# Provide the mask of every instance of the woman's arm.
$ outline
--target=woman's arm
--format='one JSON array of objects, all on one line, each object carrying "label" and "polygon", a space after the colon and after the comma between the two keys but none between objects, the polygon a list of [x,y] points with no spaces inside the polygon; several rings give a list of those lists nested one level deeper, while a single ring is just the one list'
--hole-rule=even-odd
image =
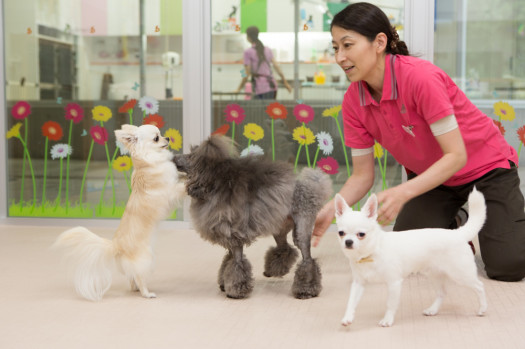
[{"label": "woman's arm", "polygon": [[[352,157],[353,170],[352,174],[347,180],[339,192],[351,207],[353,205],[366,195],[373,185],[374,179],[374,175],[375,165],[373,152],[365,155]],[[335,216],[335,208],[333,199],[324,205],[320,212],[318,213],[313,232],[313,245],[314,247],[318,245],[321,238],[329,227]]]},{"label": "woman's arm", "polygon": [[274,58],[272,58],[272,63],[274,68],[282,80],[285,87],[288,91],[288,92],[292,92],[292,88],[287,81],[280,67]]},{"label": "woman's arm", "polygon": [[397,216],[406,202],[442,184],[450,178],[466,164],[467,160],[467,152],[459,128],[456,128],[448,132],[435,137],[443,152],[443,156],[426,170],[414,178],[395,187],[386,190],[378,194],[378,201],[381,206],[378,211],[378,222],[381,224],[387,224],[394,220]]}]

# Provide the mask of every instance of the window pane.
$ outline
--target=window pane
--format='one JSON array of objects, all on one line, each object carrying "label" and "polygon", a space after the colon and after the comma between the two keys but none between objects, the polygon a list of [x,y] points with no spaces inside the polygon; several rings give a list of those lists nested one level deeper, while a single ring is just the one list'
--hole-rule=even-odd
[{"label": "window pane", "polygon": [[[30,0],[26,1],[6,0],[4,4],[4,26],[7,118],[8,198],[9,216],[39,217],[102,218],[117,218],[121,216],[130,193],[130,184],[133,167],[127,162],[130,155],[118,149],[113,132],[127,122],[137,125],[155,123],[163,135],[170,136],[173,152],[181,152],[182,110],[182,0],[141,1],[137,0]],[[158,101],[158,108],[145,109],[135,102],[146,96]],[[140,17],[144,18],[143,34],[140,25]],[[182,209],[176,215],[176,219],[182,219]]]},{"label": "window pane", "polygon": [[[212,32],[212,130],[221,130],[238,143],[241,151],[257,146],[269,158],[291,162],[298,170],[303,167],[325,165],[325,169],[331,169],[334,190],[338,191],[352,172],[350,149],[346,148],[341,138],[343,125],[339,109],[345,92],[349,85],[343,70],[335,63],[331,42],[330,23],[332,16],[349,4],[341,1],[215,0],[211,2]],[[393,158],[385,154],[381,158],[381,166],[386,164],[385,181],[378,170],[374,190],[380,190],[384,186],[393,186],[401,181],[400,167]],[[386,12],[402,38],[404,0],[373,2]],[[249,26],[256,26],[259,30],[258,38],[265,48],[264,59],[259,60],[256,50],[248,39],[247,30]],[[321,134],[328,138],[333,147],[319,148],[318,138],[309,139],[303,147],[300,137],[305,132],[314,136]],[[256,140],[245,131],[250,124],[257,125],[256,129],[263,137]],[[243,115],[242,122],[231,122],[237,110]],[[271,93],[273,89],[267,79],[275,80],[277,91],[275,99]],[[288,91],[279,70],[293,90]],[[299,23],[294,25],[296,6],[298,11]],[[253,79],[249,72],[256,72],[257,77]],[[274,113],[280,113],[285,118],[278,118]],[[297,55],[295,36],[297,30]],[[303,121],[307,131],[303,131]],[[268,69],[269,62],[273,69]]]}]

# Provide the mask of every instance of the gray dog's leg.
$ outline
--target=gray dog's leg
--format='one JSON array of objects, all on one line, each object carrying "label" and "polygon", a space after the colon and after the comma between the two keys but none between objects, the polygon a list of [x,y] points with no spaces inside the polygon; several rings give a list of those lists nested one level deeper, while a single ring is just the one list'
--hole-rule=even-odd
[{"label": "gray dog's leg", "polygon": [[218,277],[218,283],[221,290],[223,292],[225,291],[224,284],[224,273],[226,266],[230,261],[233,257],[232,253],[229,251],[227,251],[227,252],[223,259],[221,266],[219,270]]},{"label": "gray dog's leg", "polygon": [[278,246],[269,248],[265,256],[265,265],[264,276],[269,277],[280,277],[287,274],[297,259],[298,253],[287,241],[287,234],[293,227],[293,222],[290,218],[284,225],[279,233],[273,236]]},{"label": "gray dog's leg", "polygon": [[311,244],[311,238],[315,217],[303,217],[299,216],[295,217],[296,223],[293,233],[294,244],[300,249],[303,259],[296,271],[294,281],[292,288],[292,292],[295,297],[301,299],[305,299],[318,296],[322,289],[321,282],[321,271],[316,261],[312,259],[310,250]]},{"label": "gray dog's leg", "polygon": [[243,250],[242,246],[232,248],[229,254],[233,257],[226,256],[221,267],[223,270],[222,275],[223,287],[227,297],[238,299],[247,297],[253,289],[253,281],[251,264],[248,261],[243,254]]}]

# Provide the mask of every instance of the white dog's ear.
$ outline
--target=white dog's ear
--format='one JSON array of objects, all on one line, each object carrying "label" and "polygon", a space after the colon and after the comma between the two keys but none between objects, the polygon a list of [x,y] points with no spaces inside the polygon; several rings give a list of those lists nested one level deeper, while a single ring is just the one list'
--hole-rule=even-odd
[{"label": "white dog's ear", "polygon": [[367,200],[363,207],[361,211],[369,218],[376,220],[377,219],[377,215],[378,203],[377,196],[373,193]]},{"label": "white dog's ear", "polygon": [[136,132],[138,128],[137,126],[125,124],[124,126],[123,124],[120,130],[115,130],[115,134],[116,138],[126,146],[131,145],[137,142],[138,137],[137,136],[137,132]]},{"label": "white dog's ear", "polygon": [[340,194],[336,194],[334,199],[335,209],[335,213],[336,217],[340,217],[345,211],[349,209],[352,210],[348,205],[345,200]]}]

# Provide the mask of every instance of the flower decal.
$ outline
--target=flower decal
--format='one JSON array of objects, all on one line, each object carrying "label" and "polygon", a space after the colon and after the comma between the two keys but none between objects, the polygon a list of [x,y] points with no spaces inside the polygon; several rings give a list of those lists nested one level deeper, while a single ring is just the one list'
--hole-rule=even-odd
[{"label": "flower decal", "polygon": [[13,107],[11,111],[12,115],[15,119],[19,119],[19,120],[27,118],[30,115],[31,111],[31,107],[28,102],[22,101],[18,101]]},{"label": "flower decal", "polygon": [[143,124],[150,124],[155,126],[160,129],[165,125],[165,123],[163,117],[157,114],[153,114],[143,119]]},{"label": "flower decal", "polygon": [[13,126],[7,133],[7,139],[9,139],[15,137],[20,137],[20,128],[21,128],[23,124],[20,122],[19,122]]},{"label": "flower decal", "polygon": [[338,105],[330,108],[325,109],[322,114],[323,117],[330,117],[337,118],[340,111],[341,111],[342,107],[342,105]]},{"label": "flower decal", "polygon": [[308,105],[304,104],[299,104],[295,106],[293,111],[294,115],[299,122],[307,123],[311,122],[314,118],[314,111],[312,107]]},{"label": "flower decal", "polygon": [[286,107],[282,104],[277,102],[274,102],[267,106],[265,111],[269,116],[272,119],[286,119],[287,115],[287,111]]},{"label": "flower decal", "polygon": [[521,127],[517,129],[517,134],[519,139],[521,143],[525,143],[525,126],[521,126]]},{"label": "flower decal", "polygon": [[164,137],[168,137],[169,139],[169,145],[171,149],[177,150],[177,151],[181,149],[182,145],[182,137],[179,131],[175,129],[171,128],[165,132]]},{"label": "flower decal", "polygon": [[333,151],[333,140],[330,134],[326,133],[328,132],[321,131],[316,135],[318,143],[320,150],[324,152],[322,153],[325,155],[330,155]]},{"label": "flower decal", "polygon": [[226,121],[229,122],[234,122],[238,125],[239,124],[244,120],[245,116],[245,112],[243,108],[240,105],[236,104],[228,104],[225,109],[224,112],[226,116]]},{"label": "flower decal", "polygon": [[382,146],[378,143],[375,143],[373,149],[374,147],[374,158],[378,158],[378,159],[382,158],[384,154]]},{"label": "flower decal", "polygon": [[157,100],[155,98],[147,96],[143,96],[139,101],[139,106],[142,111],[143,111],[144,115],[149,114],[156,114],[159,110],[159,104]]},{"label": "flower decal", "polygon": [[317,164],[319,168],[321,168],[325,173],[330,174],[337,174],[338,172],[339,165],[335,159],[331,157],[326,157],[328,158],[323,158],[319,160]]},{"label": "flower decal", "polygon": [[501,122],[499,121],[493,120],[494,123],[499,130],[502,135],[504,136],[506,131]]},{"label": "flower decal", "polygon": [[128,156],[118,156],[113,163],[113,168],[118,171],[120,172],[124,171],[128,171],[131,169],[132,163],[131,158]]},{"label": "flower decal", "polygon": [[69,145],[61,143],[60,144],[56,144],[52,147],[50,151],[52,159],[61,159],[65,158],[72,153],[72,149]]},{"label": "flower decal", "polygon": [[83,108],[79,105],[75,103],[68,103],[65,108],[66,113],[65,115],[65,119],[67,120],[71,120],[75,123],[79,123],[84,117],[84,112]]},{"label": "flower decal", "polygon": [[90,128],[90,133],[92,137],[93,141],[103,146],[108,139],[108,134],[107,130],[103,127],[99,126],[94,126]]},{"label": "flower decal", "polygon": [[230,125],[228,124],[224,124],[215,130],[211,135],[226,135],[226,134],[229,130],[230,129]]},{"label": "flower decal", "polygon": [[50,140],[57,141],[61,139],[63,135],[63,131],[61,125],[56,122],[52,121],[48,121],[43,124],[42,129],[42,134]]},{"label": "flower decal", "polygon": [[104,122],[108,121],[112,116],[112,112],[111,111],[108,107],[102,106],[97,106],[92,109],[92,111],[93,119],[97,121]]},{"label": "flower decal", "polygon": [[315,142],[315,137],[312,131],[308,128],[304,126],[300,126],[296,128],[295,128],[293,132],[293,139],[297,141],[300,145],[307,145],[311,144]]},{"label": "flower decal", "polygon": [[135,99],[130,99],[130,100],[124,103],[119,109],[119,113],[127,113],[132,109],[134,108],[137,103],[137,100]]},{"label": "flower decal", "polygon": [[493,107],[494,107],[494,113],[499,117],[499,121],[503,120],[510,121],[514,120],[515,118],[515,113],[514,109],[509,103],[500,101],[501,102],[496,102]]},{"label": "flower decal", "polygon": [[263,150],[260,146],[256,145],[250,145],[242,151],[240,155],[240,157],[253,156],[257,156],[264,155],[264,151]]},{"label": "flower decal", "polygon": [[258,125],[254,123],[249,123],[245,125],[244,130],[244,136],[250,140],[257,141],[263,138],[264,136],[264,130]]}]

